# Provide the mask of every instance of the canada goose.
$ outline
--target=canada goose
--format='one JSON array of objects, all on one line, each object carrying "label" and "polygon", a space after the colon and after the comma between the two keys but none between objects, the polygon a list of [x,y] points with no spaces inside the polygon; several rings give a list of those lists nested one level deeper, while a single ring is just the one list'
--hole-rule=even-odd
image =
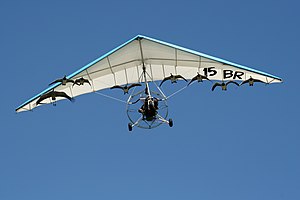
[{"label": "canada goose", "polygon": [[249,83],[249,86],[253,86],[255,81],[256,82],[266,83],[262,81],[257,79],[253,79],[250,75],[250,78],[247,80],[243,81],[240,85],[242,85],[246,83]]},{"label": "canada goose", "polygon": [[91,87],[91,85],[88,79],[84,79],[83,77],[76,79],[73,84],[74,87],[75,84],[81,86],[79,85],[84,85],[84,83],[88,83]]},{"label": "canada goose", "polygon": [[191,80],[188,84],[188,86],[193,82],[196,80],[199,82],[203,82],[204,78],[205,79],[210,81],[207,77],[200,74],[199,73],[198,71],[197,74],[197,75],[191,79]]},{"label": "canada goose", "polygon": [[173,83],[177,83],[178,78],[179,79],[182,79],[186,81],[187,83],[187,81],[183,76],[179,75],[174,75],[171,73],[170,72],[170,76],[164,78],[162,82],[161,82],[159,86],[161,86],[165,81],[170,80],[171,80],[172,85]]},{"label": "canada goose", "polygon": [[57,83],[62,83],[62,85],[66,85],[68,82],[73,83],[74,83],[74,81],[70,79],[67,79],[66,76],[66,74],[63,78],[59,79],[56,80],[49,84],[50,85]]},{"label": "canada goose", "polygon": [[39,103],[40,105],[42,101],[48,98],[52,98],[50,99],[54,101],[56,100],[56,97],[62,97],[66,98],[71,101],[72,101],[73,103],[74,99],[67,95],[65,92],[51,91],[51,92],[41,95],[39,99],[38,99],[36,103],[38,105]]},{"label": "canada goose", "polygon": [[219,86],[223,89],[222,90],[226,91],[227,89],[227,85],[231,83],[235,84],[235,85],[239,86],[239,84],[237,82],[233,81],[227,81],[229,82],[224,83],[226,82],[219,83],[215,83],[212,88],[212,91],[214,91],[214,89],[218,86]]},{"label": "canada goose", "polygon": [[110,88],[111,89],[113,89],[118,88],[123,90],[124,94],[128,94],[129,90],[134,87],[139,86],[140,86],[142,85],[138,83],[134,83],[128,86],[127,84],[124,86],[116,85]]}]

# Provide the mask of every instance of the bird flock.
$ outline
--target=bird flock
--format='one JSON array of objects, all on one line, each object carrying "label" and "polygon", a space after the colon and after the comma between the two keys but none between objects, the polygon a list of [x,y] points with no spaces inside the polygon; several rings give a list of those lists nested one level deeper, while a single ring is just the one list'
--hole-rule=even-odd
[{"label": "bird flock", "polygon": [[[238,86],[240,86],[247,83],[250,85],[248,86],[253,86],[255,82],[261,82],[259,83],[269,84],[267,83],[262,81],[251,77],[250,78],[244,81],[243,81],[239,84],[238,82],[230,80],[230,81],[223,82],[225,81],[214,83],[211,90],[214,91],[216,87],[221,87],[222,91],[226,91],[229,84],[234,84]],[[55,104],[56,106],[55,102],[57,97],[60,97],[65,98],[71,101],[72,102],[74,102],[74,98],[69,97],[65,92],[54,91],[54,88],[53,90],[40,96],[41,97],[37,100],[36,105],[41,104],[43,100],[50,98],[52,101],[54,106]],[[88,79],[84,79],[83,77],[76,79],[75,80],[69,79],[65,76],[64,77],[56,80],[50,83],[49,85],[52,85],[57,83],[61,83],[61,85],[66,85],[71,82],[73,88],[75,85],[80,86],[84,85],[86,83],[90,85],[91,87],[91,85]],[[174,75],[170,72],[170,76],[164,78],[161,82],[159,86],[161,87],[163,83],[167,81],[171,81],[172,84],[176,83],[180,79],[185,80],[183,81],[188,82],[183,76],[179,75]],[[143,86],[139,83],[134,83],[130,85],[126,84],[125,86],[117,85],[114,86],[109,89],[119,89],[123,90],[124,94],[128,94],[130,89],[139,86]],[[212,82],[209,78],[197,72],[197,75],[191,79],[189,83],[186,85],[188,86],[195,81],[199,83],[207,80],[208,81]]]},{"label": "bird flock", "polygon": [[[258,82],[266,84],[269,84],[258,79],[255,79],[251,77],[250,78],[246,80],[241,82],[240,84],[237,82],[232,80],[224,82],[225,81],[220,82],[216,82],[212,87],[212,91],[214,91],[216,87],[221,87],[222,90],[225,91],[227,90],[227,86],[230,84],[234,84],[238,86],[240,86],[244,84],[249,83],[249,86],[253,86],[254,84],[254,82]],[[165,81],[170,80],[172,84],[177,82],[178,79],[182,79],[187,82],[187,81],[183,76],[179,75],[174,75],[171,73],[170,72],[170,76],[164,78],[160,84],[161,87],[162,85]],[[187,86],[189,86],[192,82],[196,81],[198,82],[202,82],[205,80],[212,82],[212,81],[205,76],[201,75],[198,71],[197,74],[197,75],[191,79]]]},{"label": "bird flock", "polygon": [[[49,98],[51,99],[54,106],[56,105],[56,98],[59,97],[65,98],[73,102],[75,101],[74,98],[73,98],[69,96],[64,92],[54,91],[54,88],[53,90],[40,96],[36,103],[36,105],[41,104],[43,104],[42,101]],[[74,80],[70,79],[68,79],[65,75],[63,78],[55,80],[48,85],[52,85],[57,83],[61,83],[61,85],[67,85],[67,83],[71,83],[73,84],[72,87],[76,86],[74,85],[80,86],[85,84],[86,83],[90,85],[91,87],[89,80],[85,79],[82,77]]]}]

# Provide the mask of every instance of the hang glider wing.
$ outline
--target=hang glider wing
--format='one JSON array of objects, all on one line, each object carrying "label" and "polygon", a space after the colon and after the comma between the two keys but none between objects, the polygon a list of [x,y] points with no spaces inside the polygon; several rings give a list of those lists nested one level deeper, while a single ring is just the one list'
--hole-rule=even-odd
[{"label": "hang glider wing", "polygon": [[[19,106],[16,110],[18,112],[31,110],[41,104],[35,105],[40,96],[54,90],[64,92],[72,98],[82,94],[89,93],[119,85],[134,83],[144,82],[142,75],[144,65],[150,81],[157,81],[162,80],[171,74],[177,74],[181,75],[187,79],[192,79],[198,73],[212,80],[231,80],[244,81],[250,78],[260,80],[266,83],[275,83],[282,82],[281,78],[256,70],[218,58],[182,47],[144,36],[138,35],[130,40],[104,55],[71,74],[66,78],[74,80],[82,78],[88,80],[90,84],[77,85],[69,84],[64,85],[57,83],[51,86]],[[50,98],[43,101],[42,103],[52,103]]]}]

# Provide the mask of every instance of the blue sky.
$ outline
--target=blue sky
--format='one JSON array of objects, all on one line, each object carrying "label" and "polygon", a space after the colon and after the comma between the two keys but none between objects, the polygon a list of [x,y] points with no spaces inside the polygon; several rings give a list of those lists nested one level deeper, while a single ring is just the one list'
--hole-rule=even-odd
[{"label": "blue sky", "polygon": [[[2,77],[0,145],[0,199],[6,200],[65,199],[150,199],[194,199],[219,200],[286,199],[295,200],[300,198],[300,167],[299,102],[298,75],[300,71],[297,60],[300,52],[299,3],[295,1],[231,1],[109,1],[105,2],[95,1],[0,1],[0,46]],[[169,101],[170,116],[174,119],[174,127],[161,126],[152,130],[134,129],[132,134],[127,131],[127,119],[124,105],[94,94],[79,96],[74,104],[64,101],[55,106],[45,106],[32,112],[15,114],[15,108],[29,98],[43,90],[54,79],[73,72],[93,60],[133,37],[138,33],[179,45],[261,70],[283,78],[285,83],[266,86],[231,88],[226,92],[219,91],[211,92],[209,84],[193,85]]]}]

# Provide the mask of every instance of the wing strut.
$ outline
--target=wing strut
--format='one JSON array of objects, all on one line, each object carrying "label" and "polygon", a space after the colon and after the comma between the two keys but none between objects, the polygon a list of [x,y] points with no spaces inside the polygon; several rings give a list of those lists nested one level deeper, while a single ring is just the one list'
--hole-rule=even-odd
[{"label": "wing strut", "polygon": [[145,66],[143,54],[141,42],[141,38],[138,38],[139,44],[141,55],[142,62],[143,68],[142,67],[143,71],[143,73],[142,71],[144,78],[147,92],[147,94],[151,96],[150,91],[147,80],[146,75],[146,68]]}]

